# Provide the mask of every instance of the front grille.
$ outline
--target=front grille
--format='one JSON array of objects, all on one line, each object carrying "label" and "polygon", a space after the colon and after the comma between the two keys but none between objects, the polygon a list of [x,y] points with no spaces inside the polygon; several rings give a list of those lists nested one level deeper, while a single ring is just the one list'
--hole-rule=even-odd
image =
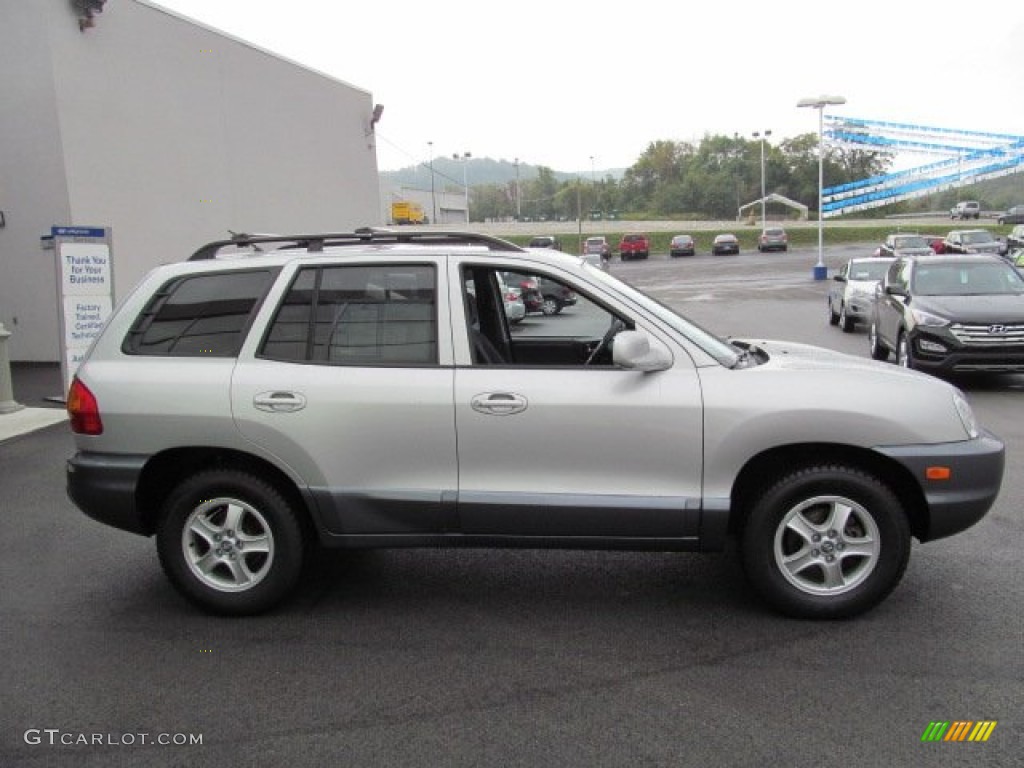
[{"label": "front grille", "polygon": [[950,331],[959,342],[966,346],[991,348],[990,347],[1024,346],[1024,324],[1002,324],[998,323],[984,324],[965,324],[957,323],[950,326]]}]

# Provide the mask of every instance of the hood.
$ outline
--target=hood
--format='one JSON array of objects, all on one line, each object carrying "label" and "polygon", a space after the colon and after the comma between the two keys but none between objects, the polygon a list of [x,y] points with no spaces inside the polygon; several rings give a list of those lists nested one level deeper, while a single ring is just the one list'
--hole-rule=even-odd
[{"label": "hood", "polygon": [[851,279],[847,281],[847,285],[850,290],[861,293],[874,293],[874,288],[880,283],[880,279],[861,280],[853,280]]},{"label": "hood", "polygon": [[869,372],[873,375],[888,375],[903,378],[908,377],[934,379],[924,374],[887,363],[875,361],[820,347],[796,342],[773,340],[744,339],[739,341],[744,344],[754,345],[764,351],[770,358],[768,364],[773,367],[795,370],[832,370]]},{"label": "hood", "polygon": [[908,256],[922,256],[933,255],[934,251],[931,247],[927,246],[925,247],[913,247],[899,248],[895,249],[895,254],[901,257]]},{"label": "hood", "polygon": [[918,309],[936,314],[949,319],[954,322],[988,324],[992,323],[1011,324],[1024,323],[1024,294],[1009,294],[1005,295],[939,296],[915,296],[909,305],[913,309]]}]

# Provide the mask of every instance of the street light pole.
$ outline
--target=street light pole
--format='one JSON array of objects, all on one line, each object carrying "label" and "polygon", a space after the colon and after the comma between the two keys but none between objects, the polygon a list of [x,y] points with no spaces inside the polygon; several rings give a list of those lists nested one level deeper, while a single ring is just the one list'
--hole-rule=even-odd
[{"label": "street light pole", "polygon": [[759,132],[753,132],[753,138],[760,138],[760,162],[761,184],[761,220],[762,230],[766,227],[766,193],[765,170],[765,162],[764,147],[765,139],[771,135],[771,130],[764,130],[763,135]]},{"label": "street light pole", "polygon": [[470,223],[470,210],[469,191],[467,179],[467,161],[473,156],[468,151],[461,154],[457,153],[453,153],[453,159],[457,160],[461,160],[463,167],[463,183],[465,195],[466,223]]},{"label": "street light pole", "polygon": [[521,201],[520,186],[519,163],[518,157],[514,161],[515,165],[516,181],[515,187],[516,209],[516,221],[518,222],[521,218]]},{"label": "street light pole", "polygon": [[437,219],[436,194],[435,189],[435,180],[433,162],[433,142],[428,140],[429,156],[429,163],[431,179],[432,218],[431,220],[431,224],[437,224]]},{"label": "street light pole", "polygon": [[798,108],[807,107],[819,110],[818,151],[818,260],[813,272],[814,280],[823,280],[827,278],[827,269],[823,259],[823,157],[824,153],[823,138],[823,114],[825,106],[846,104],[846,99],[841,96],[821,96],[800,99],[797,104]]}]

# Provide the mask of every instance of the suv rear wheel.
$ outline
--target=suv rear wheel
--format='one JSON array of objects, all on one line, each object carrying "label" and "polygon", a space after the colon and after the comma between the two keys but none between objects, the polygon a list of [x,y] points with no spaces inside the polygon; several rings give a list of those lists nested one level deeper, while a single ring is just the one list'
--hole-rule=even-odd
[{"label": "suv rear wheel", "polygon": [[781,611],[799,618],[847,618],[868,610],[887,596],[898,584],[908,564],[911,542],[909,523],[897,496],[882,481],[851,466],[813,466],[794,472],[771,487],[754,506],[741,539],[743,567],[753,587]]},{"label": "suv rear wheel", "polygon": [[250,473],[234,470],[212,470],[197,474],[183,481],[168,498],[157,531],[157,544],[160,561],[170,580],[183,595],[203,608],[218,613],[240,615],[261,613],[273,607],[293,589],[300,577],[305,556],[306,543],[301,524],[291,506],[276,488]]}]

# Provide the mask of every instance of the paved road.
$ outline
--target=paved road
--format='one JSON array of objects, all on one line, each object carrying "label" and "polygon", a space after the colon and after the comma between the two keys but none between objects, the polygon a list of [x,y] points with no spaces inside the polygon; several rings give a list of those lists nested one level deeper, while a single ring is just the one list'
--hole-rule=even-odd
[{"label": "paved road", "polygon": [[[1020,766],[1024,727],[1022,503],[1024,499],[1024,418],[1020,417],[1021,376],[964,383],[980,417],[1009,443],[1007,482],[993,512],[974,529],[945,541],[915,546],[905,581],[881,607],[854,621],[816,624],[779,618],[749,594],[734,555],[457,551],[390,551],[324,557],[316,564],[298,599],[275,615],[245,620],[216,619],[198,613],[171,592],[157,566],[153,542],[100,526],[78,513],[63,495],[63,460],[73,447],[63,426],[0,443],[0,766],[578,766]],[[864,332],[844,334],[824,321],[824,286],[809,279],[813,253],[613,264],[612,268],[722,332],[815,340],[865,356]],[[998,720],[987,744],[920,743],[931,720]],[[202,734],[202,746],[141,746],[139,733]],[[104,744],[48,746],[44,729],[60,729],[56,740],[101,734]],[[41,745],[24,742],[28,729],[39,729]]]}]

